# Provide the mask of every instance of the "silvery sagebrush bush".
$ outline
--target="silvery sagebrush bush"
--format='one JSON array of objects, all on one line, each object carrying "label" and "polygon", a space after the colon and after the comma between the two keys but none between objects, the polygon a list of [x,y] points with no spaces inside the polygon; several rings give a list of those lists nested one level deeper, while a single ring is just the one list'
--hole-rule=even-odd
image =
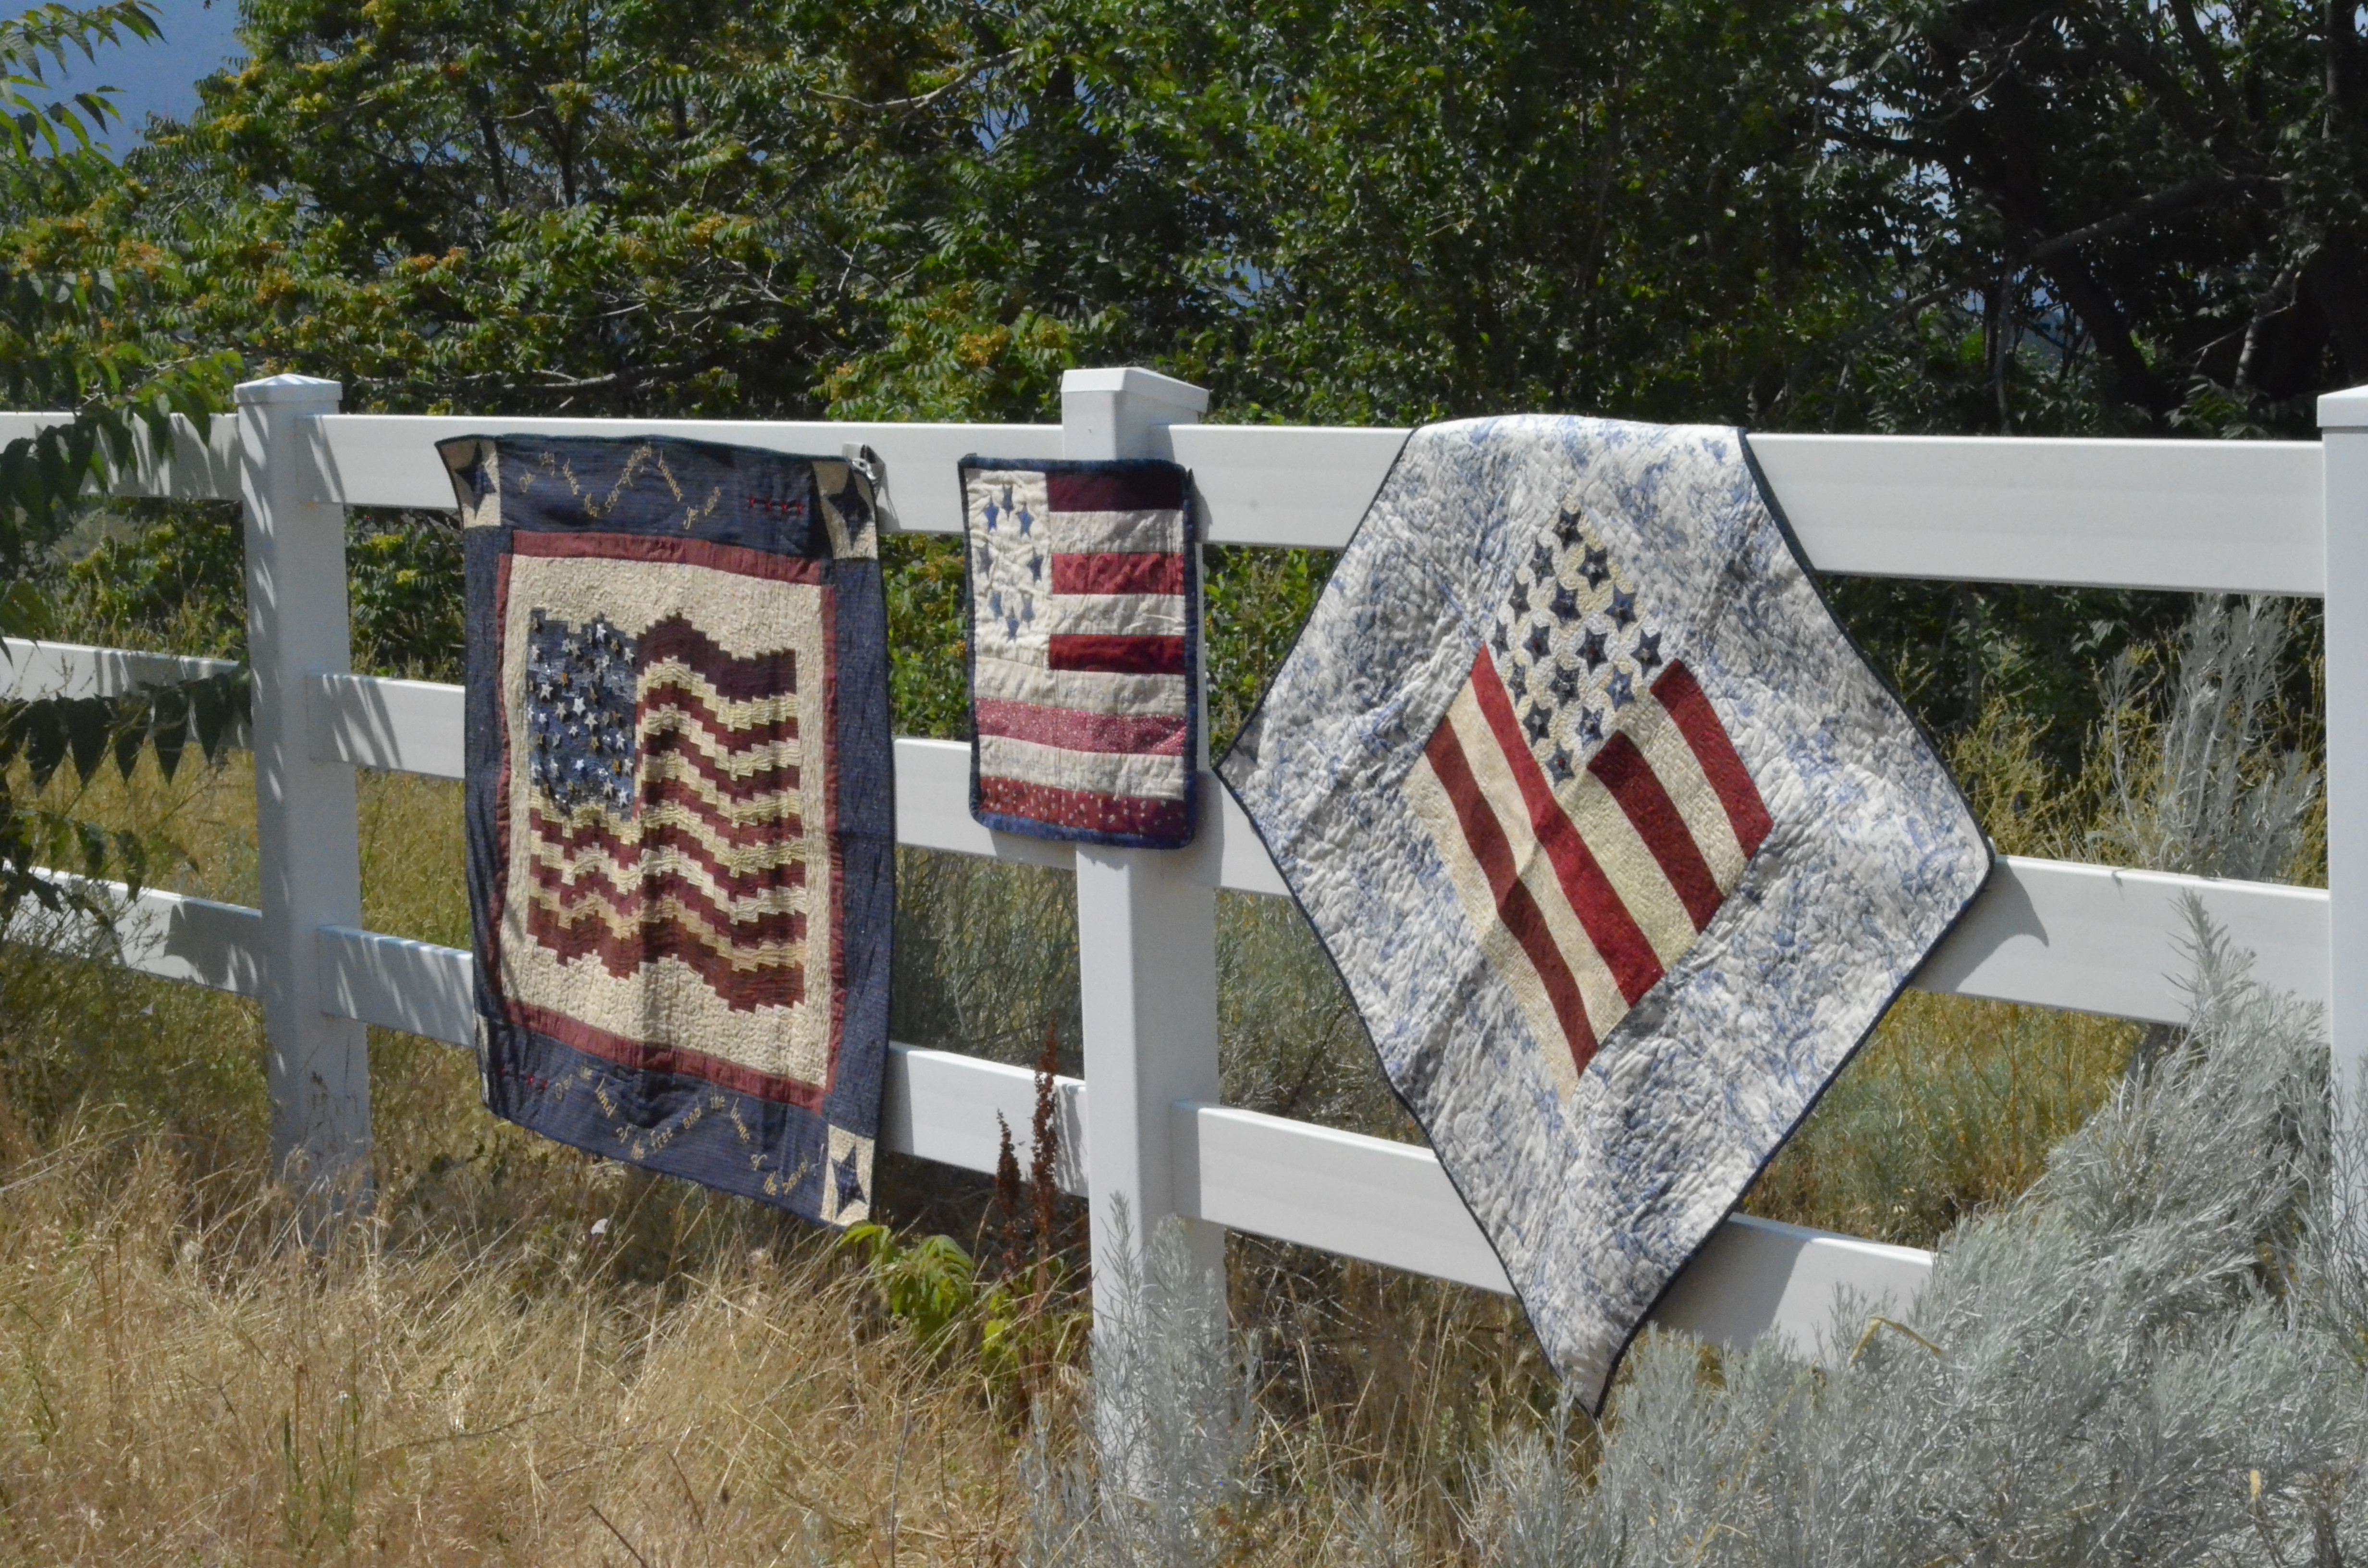
[{"label": "silvery sagebrush bush", "polygon": [[2055,1151],[2045,1174],[2020,1200],[1965,1221],[1942,1243],[1926,1295],[1896,1323],[1845,1301],[1814,1357],[1768,1340],[1709,1366],[1698,1346],[1674,1336],[1648,1336],[1615,1400],[1594,1467],[1580,1475],[1554,1431],[1509,1437],[1493,1457],[1475,1525],[1487,1561],[1514,1568],[1587,1564],[2304,1564],[2368,1562],[2368,1497],[2352,1482],[2367,1439],[2368,1244],[2339,1178],[2358,1158],[2334,1159],[2320,1014],[2253,983],[2241,957],[2191,908],[2196,975],[2188,1036]]},{"label": "silvery sagebrush bush", "polygon": [[1122,1200],[1111,1221],[1113,1266],[1121,1270],[1118,1310],[1099,1314],[1094,1326],[1088,1408],[1094,1426],[1092,1453],[1056,1457],[1042,1405],[1021,1470],[1031,1505],[1026,1560],[1034,1568],[1190,1568],[1228,1556],[1224,1515],[1248,1494],[1254,1425],[1248,1364],[1230,1332],[1223,1282],[1212,1272],[1196,1273],[1176,1221],[1165,1221],[1140,1253],[1133,1248]]},{"label": "silvery sagebrush bush", "polygon": [[2146,869],[2206,876],[2276,881],[2286,877],[2299,849],[2320,778],[2301,749],[2274,749],[2271,739],[2280,719],[2282,665],[2294,619],[2291,605],[2274,597],[2202,596],[2182,634],[2178,666],[2149,747],[2142,746],[2131,722],[2151,686],[2128,653],[2117,658],[2105,675],[2105,741],[2117,824],[2095,836]]},{"label": "silvery sagebrush bush", "polygon": [[[2272,738],[2283,716],[2280,686],[2295,613],[2288,602],[2271,597],[2200,596],[2181,637],[2178,666],[2151,733],[2133,722],[2155,686],[2127,652],[2117,658],[2105,675],[2104,754],[2109,767],[2113,825],[2091,836],[2140,868],[2201,876],[2283,881],[2294,870],[2321,779],[2303,750],[2277,747]],[[2174,1025],[2149,1024],[2130,1062],[2133,1074],[2143,1071],[2178,1039]]]},{"label": "silvery sagebrush bush", "polygon": [[[2248,964],[2192,904],[2192,1006],[2186,1035],[2056,1149],[2043,1177],[2018,1200],[1968,1219],[1943,1241],[1921,1301],[1895,1317],[1844,1298],[1815,1346],[1770,1339],[1720,1356],[1680,1335],[1646,1335],[1600,1430],[1573,1415],[1503,1436],[1474,1475],[1467,1551],[1495,1568],[1620,1568],[1624,1565],[2268,1564],[2368,1563],[2368,1485],[2354,1483],[2368,1445],[2368,1229],[2352,1199],[2368,1172],[2358,1131],[2333,1132],[2321,1013],[2255,983]],[[1254,1503],[1252,1400],[1213,1279],[1193,1279],[1175,1236],[1159,1235],[1128,1280],[1126,1312],[1096,1330],[1097,1453],[1057,1460],[1042,1427],[1028,1463],[1034,1508],[1029,1561],[1044,1568],[1186,1567],[1227,1557],[1225,1517]],[[1416,1562],[1415,1544],[1373,1498],[1335,1498],[1333,1554],[1381,1567]]]}]

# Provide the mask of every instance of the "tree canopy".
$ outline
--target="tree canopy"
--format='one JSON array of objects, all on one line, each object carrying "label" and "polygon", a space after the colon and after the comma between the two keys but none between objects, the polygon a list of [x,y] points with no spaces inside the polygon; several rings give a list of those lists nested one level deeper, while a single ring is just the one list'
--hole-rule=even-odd
[{"label": "tree canopy", "polygon": [[[2361,12],[2280,0],[1375,0],[1354,6],[1248,0],[243,0],[244,62],[208,80],[188,124],[157,124],[120,171],[74,170],[9,196],[6,239],[29,277],[111,245],[154,285],[142,317],[188,351],[228,350],[252,374],[292,369],[340,379],[352,408],[749,416],[1046,417],[1067,365],[1146,362],[1210,386],[1218,419],[1401,422],[1523,408],[1805,430],[2307,436],[2315,392],[2368,377],[2368,84]],[[2003,684],[2065,718],[2094,710],[2080,661],[2178,614],[2120,594],[1838,585],[1846,610],[1941,724],[1967,723]],[[1281,642],[1322,568],[1238,560],[1214,575],[1244,647],[1212,650],[1221,683],[1245,688]],[[914,542],[893,563],[908,628],[943,622],[959,569]],[[897,689],[916,723],[957,724],[959,705],[908,661]],[[0,346],[0,373],[40,362],[24,338]],[[388,622],[444,626],[440,609],[405,603]]]},{"label": "tree canopy", "polygon": [[162,128],[131,164],[146,222],[190,260],[199,330],[267,365],[336,374],[372,407],[1035,414],[1064,362],[1146,358],[1207,381],[1230,417],[1409,419],[1522,406],[1817,428],[2240,433],[2307,428],[2310,393],[2368,374],[2362,41],[2354,14],[2283,0],[2199,9],[2189,0],[1607,0],[1570,5],[1051,0],[1023,6],[961,1],[246,0],[245,67],[210,80],[191,124]]},{"label": "tree canopy", "polygon": [[[124,453],[143,425],[155,433],[176,413],[204,419],[227,398],[238,356],[180,332],[181,274],[176,247],[146,233],[133,216],[132,190],[93,140],[116,116],[106,89],[57,96],[53,79],[75,55],[90,60],[118,40],[158,38],[156,17],[143,0],[113,0],[85,10],[42,4],[0,24],[0,395],[8,408],[63,412],[71,418],[0,448],[0,634],[41,630],[39,596],[28,590],[110,452]],[[220,745],[244,688],[229,679],[207,679],[124,697],[0,701],[0,769],[22,754],[38,788],[70,757],[85,778],[111,752],[125,770],[151,741],[169,768],[194,727],[209,753]],[[85,887],[40,875],[41,866],[140,872],[142,846],[63,812],[18,801],[0,776],[0,926],[27,900],[105,915],[108,901]]]}]

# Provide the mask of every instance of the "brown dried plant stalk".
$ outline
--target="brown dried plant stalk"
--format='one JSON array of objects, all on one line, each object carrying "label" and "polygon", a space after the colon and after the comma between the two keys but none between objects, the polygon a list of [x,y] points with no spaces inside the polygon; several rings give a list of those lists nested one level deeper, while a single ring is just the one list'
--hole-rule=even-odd
[{"label": "brown dried plant stalk", "polygon": [[1018,1272],[1022,1248],[1020,1233],[1024,1200],[1022,1184],[1010,1129],[1000,1110],[996,1114],[999,1142],[994,1189],[996,1210],[1000,1216],[1000,1274],[1008,1278]]},{"label": "brown dried plant stalk", "polygon": [[1056,1083],[1058,1065],[1057,1026],[1048,1022],[1044,1045],[1035,1070],[1030,1188],[1033,1205],[1034,1269],[1031,1311],[1043,1311],[1051,1292],[1053,1259],[1057,1254],[1059,1130]]}]

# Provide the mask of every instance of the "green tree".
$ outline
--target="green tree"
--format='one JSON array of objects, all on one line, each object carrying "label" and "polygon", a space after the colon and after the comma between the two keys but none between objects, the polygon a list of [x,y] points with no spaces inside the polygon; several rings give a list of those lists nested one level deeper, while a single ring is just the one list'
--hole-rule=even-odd
[{"label": "green tree", "polygon": [[257,367],[322,373],[345,381],[352,407],[783,415],[814,411],[821,369],[836,362],[865,301],[892,288],[900,239],[925,222],[928,169],[960,123],[944,111],[967,68],[948,21],[926,7],[648,0],[596,7],[558,0],[490,6],[476,0],[250,0],[243,16],[248,63],[202,84],[203,108],[188,126],[165,129],[138,159],[154,219],[191,248],[197,321],[215,340],[236,345]]},{"label": "green tree", "polygon": [[1915,264],[1901,276],[1909,306],[1945,302],[1979,324],[1978,353],[1918,389],[1912,369],[1930,357],[1901,356],[1891,381],[1902,416],[1968,428],[2157,431],[2233,435],[2310,432],[2313,394],[2368,375],[2368,74],[2361,13],[2348,8],[2262,0],[2204,8],[2184,0],[2134,6],[2099,0],[1896,0],[1844,14],[1844,89],[1834,92],[1828,117],[1840,162],[1884,178],[1907,199]]},{"label": "green tree", "polygon": [[[1466,0],[1313,6],[1299,0],[1050,0],[1022,7],[943,0],[580,5],[575,0],[246,0],[247,63],[204,85],[202,109],[135,156],[126,199],[161,251],[185,255],[189,330],[253,367],[337,376],[354,406],[390,409],[1006,419],[1047,417],[1064,367],[1131,359],[1210,385],[1218,418],[1390,422],[1533,408],[1796,430],[2247,433],[2305,429],[2311,392],[2368,373],[2351,256],[2361,237],[2359,17],[2270,0],[2213,10],[2079,0],[1601,0],[1554,7]],[[2095,709],[2089,665],[2177,619],[2178,607],[2120,595],[1845,584],[1844,608],[1941,725],[1970,723],[1988,697],[2018,694],[2054,718],[2058,748],[2077,747]],[[900,714],[940,733],[960,722],[954,558],[912,540],[897,548]],[[1219,564],[1218,597],[1249,622],[1214,662],[1249,690],[1323,574],[1320,561],[1272,572],[1248,558]],[[389,625],[450,620],[415,602]]]},{"label": "green tree", "polygon": [[[49,4],[0,25],[0,395],[10,408],[62,411],[71,419],[0,449],[0,631],[37,631],[48,616],[33,575],[74,515],[78,495],[142,435],[159,436],[176,413],[203,419],[227,403],[235,357],[194,345],[178,328],[175,258],[131,225],[137,192],[91,140],[115,116],[105,88],[55,98],[46,91],[49,74],[123,38],[157,39],[156,18],[143,0],[119,0],[86,10]],[[0,704],[0,767],[23,751],[38,786],[68,757],[85,778],[110,750],[125,769],[151,734],[175,757],[194,710],[218,737],[229,690],[207,685],[114,700],[54,699]],[[67,863],[95,874],[113,865],[138,871],[138,846],[68,816],[17,801],[0,778],[0,922],[28,897],[51,907],[94,902],[39,877],[37,867]]]}]

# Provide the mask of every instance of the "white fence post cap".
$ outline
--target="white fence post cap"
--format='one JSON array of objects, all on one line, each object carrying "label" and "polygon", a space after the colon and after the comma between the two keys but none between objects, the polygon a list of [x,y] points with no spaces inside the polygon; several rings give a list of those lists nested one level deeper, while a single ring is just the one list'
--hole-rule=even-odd
[{"label": "white fence post cap", "polygon": [[2321,395],[2317,401],[2318,424],[2322,429],[2352,429],[2368,428],[2368,386],[2351,388]]},{"label": "white fence post cap", "polygon": [[338,402],[342,395],[342,383],[336,381],[293,374],[283,374],[240,383],[234,388],[234,401],[241,405],[299,403]]},{"label": "white fence post cap", "polygon": [[1061,390],[1064,396],[1078,393],[1114,393],[1177,405],[1196,414],[1205,413],[1211,397],[1207,391],[1186,381],[1136,367],[1072,369],[1064,372]]}]

